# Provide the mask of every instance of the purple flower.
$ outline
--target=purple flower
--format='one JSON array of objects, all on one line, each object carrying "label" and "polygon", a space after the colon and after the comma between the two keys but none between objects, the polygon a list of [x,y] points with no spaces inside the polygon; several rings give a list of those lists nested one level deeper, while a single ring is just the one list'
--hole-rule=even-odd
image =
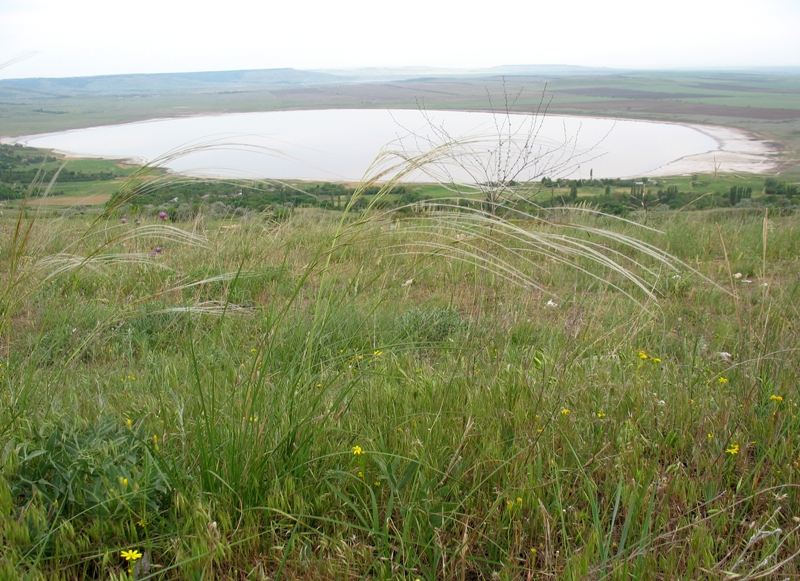
[{"label": "purple flower", "polygon": [[122,219],[121,217],[121,223],[123,224],[127,223],[127,218],[123,217]]},{"label": "purple flower", "polygon": [[162,247],[156,247],[155,250],[155,252],[161,254],[163,250]]},{"label": "purple flower", "polygon": [[163,220],[166,220],[167,218],[167,213],[163,211],[161,211],[160,213],[159,211],[158,217]]}]

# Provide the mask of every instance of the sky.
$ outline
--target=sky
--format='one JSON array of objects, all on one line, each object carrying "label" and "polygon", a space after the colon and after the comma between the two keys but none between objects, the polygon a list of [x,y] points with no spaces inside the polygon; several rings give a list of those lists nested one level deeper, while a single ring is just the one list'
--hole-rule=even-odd
[{"label": "sky", "polygon": [[0,0],[0,78],[89,76],[107,74],[173,72],[272,68],[323,69],[417,66],[471,68],[519,64],[559,64],[619,68],[715,68],[800,65],[800,0],[469,0],[405,0],[398,2],[371,0],[259,0],[134,0],[126,3],[103,0]]}]

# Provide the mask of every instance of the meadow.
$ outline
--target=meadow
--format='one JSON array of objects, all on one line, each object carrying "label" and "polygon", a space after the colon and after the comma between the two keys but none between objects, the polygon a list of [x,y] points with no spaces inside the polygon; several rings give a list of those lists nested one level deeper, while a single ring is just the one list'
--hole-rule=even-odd
[{"label": "meadow", "polygon": [[0,543],[0,579],[790,579],[800,577],[800,421],[797,414],[799,225],[791,209],[738,208],[604,215],[580,202],[522,213],[505,206],[465,206],[442,198],[404,210],[380,207],[392,184],[382,187],[361,207],[358,189],[344,211],[300,207],[278,220],[270,213],[223,219],[198,211],[190,221],[164,221],[134,203],[145,187],[135,181],[97,215],[57,214],[30,206],[1,216],[0,355]]}]

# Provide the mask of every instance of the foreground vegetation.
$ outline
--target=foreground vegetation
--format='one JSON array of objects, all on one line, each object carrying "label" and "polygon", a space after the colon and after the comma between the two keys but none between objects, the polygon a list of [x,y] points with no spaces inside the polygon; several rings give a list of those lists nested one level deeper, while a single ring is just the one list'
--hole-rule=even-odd
[{"label": "foreground vegetation", "polygon": [[435,210],[405,214],[381,211],[373,199],[363,213],[300,208],[276,222],[270,214],[222,220],[198,210],[190,221],[169,223],[149,214],[121,223],[127,205],[109,206],[102,216],[0,217],[3,280],[0,436],[3,469],[0,478],[0,578],[329,579],[574,579],[799,578],[800,474],[797,311],[800,228],[795,217],[749,208],[639,214],[624,222],[577,207],[495,215],[438,200]]}]

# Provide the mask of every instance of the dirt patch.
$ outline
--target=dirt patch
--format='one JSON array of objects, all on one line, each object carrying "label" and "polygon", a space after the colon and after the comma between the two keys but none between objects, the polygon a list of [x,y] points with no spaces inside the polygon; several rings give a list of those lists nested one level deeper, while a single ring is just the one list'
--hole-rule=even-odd
[{"label": "dirt patch", "polygon": [[551,110],[579,110],[585,112],[599,112],[603,111],[618,112],[624,116],[625,112],[639,113],[662,114],[697,115],[766,120],[786,120],[800,118],[800,110],[719,105],[673,101],[639,100],[613,101],[566,103],[559,103],[551,106]]},{"label": "dirt patch", "polygon": [[40,200],[31,200],[30,205],[56,206],[76,206],[81,205],[86,206],[104,204],[110,199],[111,194],[96,194],[87,196],[60,196],[50,197]]},{"label": "dirt patch", "polygon": [[276,97],[293,96],[312,95],[316,96],[325,94],[325,91],[321,90],[322,89],[307,87],[309,88],[301,88],[281,89],[269,91]]},{"label": "dirt patch", "polygon": [[697,88],[725,91],[746,92],[773,94],[800,94],[800,90],[763,87],[756,87],[744,85],[707,83],[693,83],[686,86]]},{"label": "dirt patch", "polygon": [[700,98],[713,98],[713,95],[708,95],[692,93],[677,93],[646,91],[627,89],[619,89],[603,87],[597,87],[595,88],[581,88],[554,90],[553,93],[610,98],[639,99],[656,99],[654,100],[669,99]]}]

